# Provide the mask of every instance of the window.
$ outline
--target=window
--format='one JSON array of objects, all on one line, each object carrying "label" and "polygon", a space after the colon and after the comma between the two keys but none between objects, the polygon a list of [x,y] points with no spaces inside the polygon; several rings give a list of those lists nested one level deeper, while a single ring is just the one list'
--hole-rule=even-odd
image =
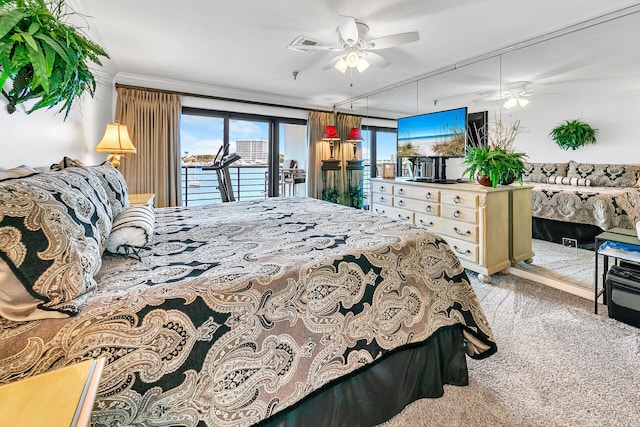
[{"label": "window", "polygon": [[306,120],[274,117],[215,111],[185,107],[182,114],[180,131],[182,164],[181,177],[182,205],[201,205],[221,202],[217,171],[206,169],[216,160],[229,153],[237,153],[241,158],[229,166],[232,189],[236,200],[250,200],[279,195],[284,187],[280,185],[278,169],[285,156],[289,155],[298,157],[297,161],[306,165],[307,154],[306,143]]},{"label": "window", "polygon": [[363,126],[362,131],[363,140],[362,145],[362,158],[364,162],[365,169],[363,174],[364,206],[367,210],[369,205],[368,199],[370,187],[370,178],[382,176],[383,163],[395,163],[397,148],[397,130],[392,128],[369,126]]}]

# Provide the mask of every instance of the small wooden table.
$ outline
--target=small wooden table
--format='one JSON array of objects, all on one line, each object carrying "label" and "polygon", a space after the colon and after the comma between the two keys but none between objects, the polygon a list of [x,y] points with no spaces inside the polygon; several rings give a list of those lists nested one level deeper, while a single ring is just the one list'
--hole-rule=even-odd
[{"label": "small wooden table", "polygon": [[129,202],[131,206],[142,205],[147,205],[153,207],[154,205],[155,194],[151,193],[141,193],[137,194],[129,194],[128,199],[129,197]]},{"label": "small wooden table", "polygon": [[25,427],[37,427],[46,426],[51,427],[88,426],[100,379],[105,362],[104,357],[93,360],[87,360],[76,364],[10,383],[0,387],[0,419],[3,425],[9,425]]},{"label": "small wooden table", "polygon": [[601,254],[603,257],[602,288],[599,287],[599,275],[598,262],[599,248],[604,242],[608,241],[627,244],[635,246],[640,246],[640,240],[635,229],[615,228],[599,234],[595,238],[595,266],[594,289],[594,313],[598,314],[598,297],[602,295],[604,304],[606,304],[606,275],[608,270],[610,257],[614,258],[616,263],[618,259],[623,259],[625,257],[607,254]]}]

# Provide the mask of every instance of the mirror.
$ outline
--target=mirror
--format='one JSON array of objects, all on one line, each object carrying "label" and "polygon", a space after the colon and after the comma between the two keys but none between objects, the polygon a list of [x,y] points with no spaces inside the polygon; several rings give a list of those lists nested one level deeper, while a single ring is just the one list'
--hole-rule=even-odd
[{"label": "mirror", "polygon": [[[516,150],[525,152],[530,162],[559,162],[572,160],[596,163],[640,163],[640,149],[634,148],[637,137],[636,117],[640,100],[640,55],[636,54],[640,42],[640,6],[636,5],[622,10],[544,35],[504,49],[441,68],[406,82],[355,98],[335,106],[337,110],[367,117],[395,118],[467,106],[469,112],[487,110],[490,122],[496,118],[511,121],[519,120],[525,131],[516,139]],[[597,144],[574,151],[562,151],[548,136],[551,129],[561,121],[578,118],[588,119],[607,137]],[[578,285],[588,289],[593,288],[593,252],[588,252],[580,258],[577,251],[559,247],[565,258],[540,256],[534,257],[535,274],[547,275],[552,279],[563,276],[568,281],[577,274],[562,271],[568,263],[581,264],[580,280],[586,281]],[[523,96],[530,104],[509,109],[503,108],[505,90],[521,84]],[[455,170],[456,164],[449,166],[449,171]]]}]

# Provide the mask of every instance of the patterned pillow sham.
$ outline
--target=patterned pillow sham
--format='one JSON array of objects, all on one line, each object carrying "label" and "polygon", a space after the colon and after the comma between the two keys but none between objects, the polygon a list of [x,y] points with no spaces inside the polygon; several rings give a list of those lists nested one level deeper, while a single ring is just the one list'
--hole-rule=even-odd
[{"label": "patterned pillow sham", "polygon": [[607,187],[629,187],[638,186],[638,182],[640,178],[640,165],[624,164],[602,164],[580,163],[574,161],[570,161],[567,176],[572,177],[590,179],[592,186]]},{"label": "patterned pillow sham", "polygon": [[50,170],[60,170],[71,167],[81,167],[86,166],[81,161],[77,159],[73,159],[69,157],[65,156],[61,162],[54,164],[50,165]]},{"label": "patterned pillow sham", "polygon": [[146,245],[152,237],[154,229],[155,215],[154,209],[150,206],[146,205],[136,205],[125,209],[114,221],[111,233],[109,237],[106,250],[111,253],[128,254],[135,254],[139,259],[138,250]]},{"label": "patterned pillow sham", "polygon": [[573,186],[591,186],[591,182],[589,179],[572,177],[563,177],[554,175],[548,178],[548,183],[551,184],[572,185]]},{"label": "patterned pillow sham", "polygon": [[523,182],[547,183],[550,176],[558,176],[562,177],[567,176],[568,163],[536,163],[524,162],[525,170],[523,177]]},{"label": "patterned pillow sham", "polygon": [[25,165],[21,165],[10,169],[0,171],[0,181],[7,179],[19,178],[25,176],[41,172],[36,169]]},{"label": "patterned pillow sham", "polygon": [[56,172],[44,172],[26,177],[0,182],[0,277],[9,287],[0,292],[0,316],[18,321],[75,315],[86,298],[86,294],[97,286],[92,276],[101,268],[101,256],[106,246],[112,223],[112,218],[108,198],[98,178],[83,168],[71,168]]}]

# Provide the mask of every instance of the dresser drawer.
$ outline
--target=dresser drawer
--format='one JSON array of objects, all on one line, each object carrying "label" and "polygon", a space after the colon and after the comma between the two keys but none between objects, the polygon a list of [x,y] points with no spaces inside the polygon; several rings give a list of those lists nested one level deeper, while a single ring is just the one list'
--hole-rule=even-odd
[{"label": "dresser drawer", "polygon": [[452,237],[473,243],[478,243],[478,226],[474,224],[441,218],[438,222],[437,232],[443,235]]},{"label": "dresser drawer", "polygon": [[438,203],[419,200],[413,199],[406,199],[398,196],[394,196],[394,206],[407,209],[411,209],[417,213],[430,214],[428,215],[440,216],[440,206]]},{"label": "dresser drawer", "polygon": [[413,186],[400,186],[396,185],[394,188],[394,196],[406,197],[414,199],[433,202],[437,203],[440,199],[440,191],[438,190]]},{"label": "dresser drawer", "polygon": [[393,193],[394,185],[386,183],[375,182],[371,182],[371,191],[375,193],[378,193],[392,195]]},{"label": "dresser drawer", "polygon": [[452,205],[465,207],[474,209],[478,207],[478,195],[464,192],[442,191],[441,194],[441,199],[442,203]]},{"label": "dresser drawer", "polygon": [[441,217],[475,224],[479,223],[478,222],[478,211],[475,209],[446,205],[441,205]]},{"label": "dresser drawer", "polygon": [[377,205],[392,206],[393,202],[393,196],[389,193],[383,193],[373,192],[372,195],[372,203],[375,207]]},{"label": "dresser drawer", "polygon": [[383,215],[393,219],[404,220],[413,223],[414,221],[414,213],[410,211],[402,209],[399,209],[387,206],[375,206],[374,204],[373,212],[377,214]]},{"label": "dresser drawer", "polygon": [[468,242],[463,241],[458,239],[448,237],[444,237],[447,242],[452,249],[455,254],[460,258],[474,263],[478,263],[478,245]]},{"label": "dresser drawer", "polygon": [[415,212],[414,219],[416,225],[423,227],[431,231],[436,233],[440,233],[438,225],[442,220],[434,216],[427,214]]}]

